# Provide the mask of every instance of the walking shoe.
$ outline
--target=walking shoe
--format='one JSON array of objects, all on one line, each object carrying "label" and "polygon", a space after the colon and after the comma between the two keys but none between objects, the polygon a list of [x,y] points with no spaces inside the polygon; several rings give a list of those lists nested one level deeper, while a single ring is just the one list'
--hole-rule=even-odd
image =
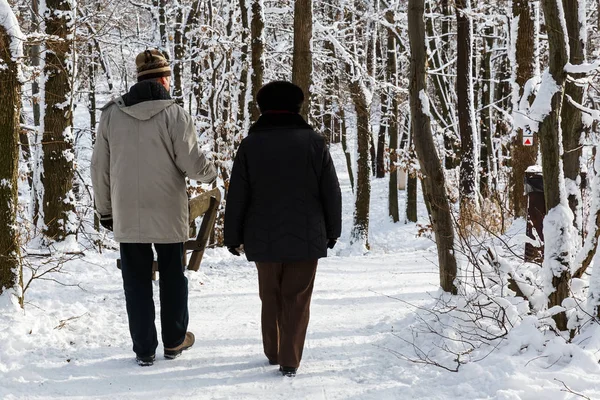
[{"label": "walking shoe", "polygon": [[270,359],[268,359],[269,365],[278,365],[278,361],[274,361]]},{"label": "walking shoe", "polygon": [[279,371],[281,372],[283,376],[290,377],[294,377],[296,376],[297,368],[291,367],[280,366],[280,367]]},{"label": "walking shoe", "polygon": [[174,359],[181,355],[182,351],[186,350],[190,348],[194,345],[195,341],[195,335],[191,332],[186,332],[185,338],[183,342],[179,346],[172,348],[164,348],[164,354],[165,358],[170,359]]},{"label": "walking shoe", "polygon": [[136,361],[138,365],[143,367],[146,366],[152,366],[154,362],[155,358],[155,355],[153,355],[145,357],[141,357],[136,355]]}]

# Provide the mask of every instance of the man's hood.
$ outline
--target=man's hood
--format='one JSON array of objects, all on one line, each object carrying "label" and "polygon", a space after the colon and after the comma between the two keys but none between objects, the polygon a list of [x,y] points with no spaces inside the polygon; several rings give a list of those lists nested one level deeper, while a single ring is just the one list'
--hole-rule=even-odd
[{"label": "man's hood", "polygon": [[133,86],[128,93],[109,102],[103,109],[108,108],[111,104],[115,104],[125,113],[139,120],[148,120],[176,102],[170,98],[169,94],[162,85],[154,81],[142,81]]},{"label": "man's hood", "polygon": [[123,112],[139,120],[148,120],[162,111],[168,107],[175,103],[175,100],[153,100],[147,101],[130,106],[126,106],[125,102],[123,101],[123,97],[119,97],[113,101]]}]

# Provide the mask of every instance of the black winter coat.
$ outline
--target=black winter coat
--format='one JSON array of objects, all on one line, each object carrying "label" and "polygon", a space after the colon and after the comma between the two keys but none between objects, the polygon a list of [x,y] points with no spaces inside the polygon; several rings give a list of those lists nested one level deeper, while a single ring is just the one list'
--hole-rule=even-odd
[{"label": "black winter coat", "polygon": [[236,246],[243,243],[248,261],[271,262],[288,262],[312,260],[327,256],[327,238],[338,238],[341,233],[341,193],[335,169],[324,138],[318,134],[297,114],[266,114],[262,115],[251,128],[249,134],[241,143],[234,162],[226,203],[224,240],[226,246]]}]

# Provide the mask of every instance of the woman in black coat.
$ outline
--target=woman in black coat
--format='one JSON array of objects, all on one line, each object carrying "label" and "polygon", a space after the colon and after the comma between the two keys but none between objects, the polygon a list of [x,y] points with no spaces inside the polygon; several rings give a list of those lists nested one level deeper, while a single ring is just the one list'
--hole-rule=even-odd
[{"label": "woman in black coat", "polygon": [[304,99],[302,89],[288,82],[276,81],[266,85],[257,93],[257,102],[262,114],[241,143],[235,159],[227,197],[225,220],[225,244],[233,254],[240,255],[241,250],[245,251],[248,260],[256,262],[259,279],[259,292],[262,303],[262,329],[264,352],[272,365],[279,364],[283,375],[294,376],[301,359],[309,317],[310,303],[318,259],[327,255],[327,246],[332,249],[341,233],[341,194],[335,169],[324,138],[313,130],[298,113]]}]

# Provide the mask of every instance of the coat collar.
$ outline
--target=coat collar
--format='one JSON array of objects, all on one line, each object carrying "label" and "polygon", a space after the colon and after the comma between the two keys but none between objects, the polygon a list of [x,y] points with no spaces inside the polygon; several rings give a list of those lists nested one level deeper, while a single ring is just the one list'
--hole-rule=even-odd
[{"label": "coat collar", "polygon": [[313,129],[304,119],[300,114],[283,111],[269,111],[262,114],[259,118],[250,128],[249,133],[261,130],[265,130],[281,128],[300,129]]}]

